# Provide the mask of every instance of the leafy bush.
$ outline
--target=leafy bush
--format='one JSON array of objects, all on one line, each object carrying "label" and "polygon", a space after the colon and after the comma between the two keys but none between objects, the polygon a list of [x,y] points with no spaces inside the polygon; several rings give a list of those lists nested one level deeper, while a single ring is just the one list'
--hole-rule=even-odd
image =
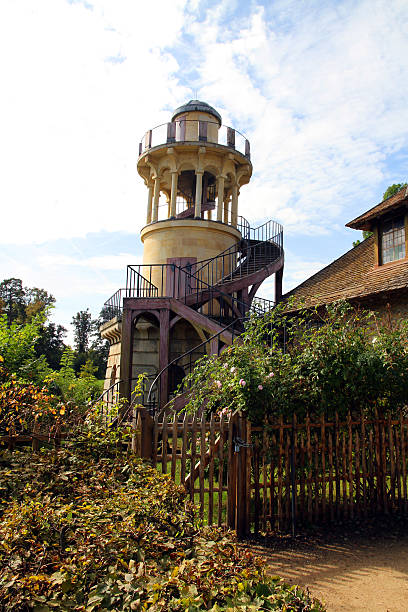
[{"label": "leafy bush", "polygon": [[18,379],[15,374],[10,374],[5,367],[3,359],[0,355],[0,435],[14,435],[32,432],[35,424],[40,425],[50,433],[60,428],[62,420],[66,421],[68,415],[66,408],[57,397],[51,394],[45,387],[41,388],[31,383],[25,383]]},{"label": "leafy bush", "polygon": [[61,367],[59,371],[50,371],[46,379],[48,385],[61,395],[65,404],[85,408],[88,404],[90,400],[95,399],[102,393],[103,387],[103,381],[98,380],[94,375],[92,371],[92,366],[87,362],[83,368],[79,376],[76,375],[74,367],[75,356],[73,351],[70,347],[66,347],[61,358]]},{"label": "leafy bush", "polygon": [[232,536],[215,529],[198,529],[194,508],[186,498],[184,489],[139,460],[122,455],[109,443],[104,447],[108,452],[93,456],[86,443],[89,432],[84,431],[78,438],[75,447],[35,454],[17,451],[0,455],[0,604],[3,611],[100,610],[214,610],[291,610],[318,611],[324,608],[298,588],[286,585],[278,578],[267,577],[263,563],[237,548]]},{"label": "leafy bush", "polygon": [[4,363],[7,369],[25,382],[29,382],[42,383],[50,370],[49,366],[43,356],[39,357],[36,355],[35,346],[36,342],[41,334],[46,317],[46,312],[41,312],[33,317],[31,321],[21,324],[14,321],[8,328],[7,315],[0,315],[0,355],[4,358]]},{"label": "leafy bush", "polygon": [[396,326],[379,324],[372,313],[354,310],[344,302],[326,308],[324,313],[302,313],[294,319],[278,308],[266,319],[252,319],[242,339],[224,351],[220,357],[206,356],[200,360],[187,381],[193,389],[188,406],[194,411],[206,403],[208,411],[229,412],[240,409],[254,422],[262,421],[265,415],[283,415],[290,418],[294,412],[302,419],[307,412],[318,415],[324,412],[331,417],[336,410],[343,417],[349,411],[357,413],[363,410],[370,413],[376,409],[383,411],[396,409],[408,403],[408,321],[402,321]]}]

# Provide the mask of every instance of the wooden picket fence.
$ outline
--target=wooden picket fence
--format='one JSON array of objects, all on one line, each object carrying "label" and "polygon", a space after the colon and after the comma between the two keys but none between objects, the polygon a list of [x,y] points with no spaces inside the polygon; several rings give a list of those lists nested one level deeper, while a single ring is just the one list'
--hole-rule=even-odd
[{"label": "wooden picket fence", "polygon": [[224,525],[236,529],[239,535],[265,533],[276,530],[289,531],[301,526],[339,522],[383,514],[408,514],[407,476],[408,444],[408,418],[402,410],[396,418],[350,418],[340,421],[337,415],[331,420],[322,416],[317,420],[306,419],[298,423],[295,417],[290,422],[266,420],[262,426],[255,427],[237,413],[229,419],[211,416],[210,420],[195,416],[173,414],[151,419],[146,412],[138,416],[136,451],[150,460],[162,473],[169,474],[176,483],[185,486],[190,497],[198,506],[203,521],[209,524]]}]

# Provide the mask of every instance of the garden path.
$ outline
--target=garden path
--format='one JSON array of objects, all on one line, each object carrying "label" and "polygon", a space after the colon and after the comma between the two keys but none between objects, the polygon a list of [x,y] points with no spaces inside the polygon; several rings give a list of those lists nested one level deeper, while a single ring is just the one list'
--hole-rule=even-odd
[{"label": "garden path", "polygon": [[253,553],[266,559],[269,573],[280,575],[288,582],[309,588],[312,594],[326,604],[328,612],[408,612],[408,528],[400,525],[394,529],[378,534],[327,535],[320,537],[272,540],[268,545],[250,542],[249,547]]}]

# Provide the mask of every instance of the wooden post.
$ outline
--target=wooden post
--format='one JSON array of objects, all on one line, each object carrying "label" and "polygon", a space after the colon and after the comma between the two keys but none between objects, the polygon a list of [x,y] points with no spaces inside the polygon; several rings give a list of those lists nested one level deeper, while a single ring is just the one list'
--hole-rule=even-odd
[{"label": "wooden post", "polygon": [[[168,365],[169,351],[170,315],[169,309],[162,309],[159,314],[160,326],[159,362],[159,372]],[[160,408],[163,408],[168,401],[168,368],[162,374],[160,378]]]},{"label": "wooden post", "polygon": [[132,453],[139,457],[141,456],[141,431],[140,414],[137,408],[133,408],[132,413],[132,430],[131,445],[131,449]]},{"label": "wooden post", "polygon": [[132,429],[132,452],[136,454],[139,458],[149,459],[153,458],[154,441],[153,440],[154,421],[145,407],[138,407],[133,410]]},{"label": "wooden post", "polygon": [[38,438],[37,435],[40,431],[40,427],[38,421],[36,420],[34,424],[33,430],[32,435],[33,433],[32,444],[32,449],[35,453],[36,452],[38,451],[40,447],[40,443]]},{"label": "wooden post", "polygon": [[237,428],[237,416],[233,415],[230,420],[229,424],[228,439],[228,478],[227,511],[227,526],[231,529],[236,529],[236,501],[237,479],[236,453],[233,442],[236,436]]},{"label": "wooden post", "polygon": [[[238,452],[237,481],[237,514],[236,529],[238,538],[244,538],[247,534],[247,527],[246,502],[248,493],[247,488],[247,476],[246,472],[247,464],[247,456],[248,448],[241,446]],[[247,438],[246,431],[246,421],[244,417],[240,415],[238,422],[238,437],[245,442]]]},{"label": "wooden post", "polygon": [[283,271],[283,267],[276,272],[275,277],[275,304],[279,303],[282,297],[282,291]]},{"label": "wooden post", "polygon": [[124,305],[122,320],[121,343],[121,380],[119,386],[119,394],[121,398],[125,398],[130,402],[131,388],[132,350],[132,310]]}]

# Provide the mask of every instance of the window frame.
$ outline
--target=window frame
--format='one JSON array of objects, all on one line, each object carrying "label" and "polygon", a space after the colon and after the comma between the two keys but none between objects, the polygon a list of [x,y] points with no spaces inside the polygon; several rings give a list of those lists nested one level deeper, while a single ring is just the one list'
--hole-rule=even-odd
[{"label": "window frame", "polygon": [[[379,264],[382,266],[402,261],[407,259],[407,231],[406,214],[400,212],[400,214],[381,220],[378,230]],[[385,237],[384,226],[391,224],[391,227],[386,238],[391,237],[391,242],[386,246],[384,243],[384,235]],[[393,252],[393,258],[384,261],[384,254],[387,253]],[[400,248],[402,249],[402,257],[394,258],[396,250]],[[402,230],[402,241],[396,240],[396,234],[398,231]]]}]

